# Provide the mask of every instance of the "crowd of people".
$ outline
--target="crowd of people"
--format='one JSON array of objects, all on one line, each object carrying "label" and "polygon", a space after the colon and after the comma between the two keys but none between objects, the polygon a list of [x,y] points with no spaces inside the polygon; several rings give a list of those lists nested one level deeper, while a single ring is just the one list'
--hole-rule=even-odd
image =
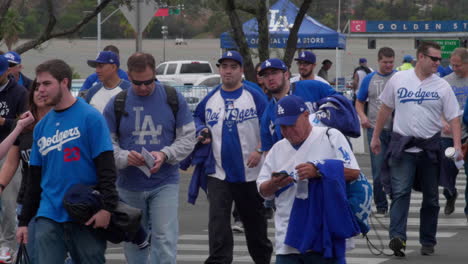
[{"label": "crowd of people", "polygon": [[[195,166],[189,189],[189,202],[195,203],[200,188],[206,191],[209,203],[208,218],[209,255],[204,263],[232,263],[234,242],[231,214],[234,206],[237,220],[242,222],[249,254],[255,264],[271,263],[273,253],[278,264],[301,263],[345,263],[346,250],[353,247],[352,237],[368,231],[361,225],[367,219],[358,218],[346,188],[357,181],[365,180],[341,122],[324,122],[337,117],[330,113],[317,111],[320,103],[331,98],[345,104],[332,105],[336,108],[351,105],[346,110],[357,117],[367,136],[372,166],[374,217],[390,217],[389,247],[398,258],[405,256],[407,219],[412,188],[422,192],[420,241],[422,255],[432,255],[435,251],[439,209],[438,186],[443,185],[446,199],[445,214],[452,214],[459,191],[454,187],[458,170],[453,159],[446,158],[443,151],[452,146],[455,150],[455,161],[467,157],[462,142],[467,138],[468,52],[463,48],[455,49],[450,59],[452,73],[442,78],[437,75],[441,60],[440,46],[433,42],[422,42],[416,52],[416,59],[406,54],[402,66],[395,70],[395,53],[391,47],[381,47],[376,55],[378,67],[374,70],[367,66],[367,58],[361,58],[353,74],[354,107],[330,85],[328,74],[332,61],[325,59],[319,72],[315,75],[316,57],[312,51],[300,51],[295,59],[300,74],[292,79],[289,67],[279,58],[269,58],[255,66],[257,82],[243,81],[244,63],[242,55],[234,50],[224,52],[217,62],[221,81],[191,112],[184,97],[175,88],[161,84],[157,79],[155,58],[150,53],[136,52],[127,59],[127,73],[120,69],[120,59],[117,47],[110,45],[86,63],[97,72],[89,77],[77,98],[71,94],[72,69],[65,61],[57,59],[45,61],[36,67],[34,81],[22,74],[21,56],[13,51],[0,55],[0,156],[2,163],[0,173],[1,215],[0,228],[0,264],[13,261],[16,243],[26,244],[32,263],[105,263],[106,241],[122,241],[127,263],[176,263],[179,228],[179,167]],[[137,213],[135,232],[116,228],[117,212],[131,215],[135,208]],[[275,246],[268,236],[267,220],[273,214],[275,227]],[[465,212],[468,221],[468,192],[465,188]]]}]

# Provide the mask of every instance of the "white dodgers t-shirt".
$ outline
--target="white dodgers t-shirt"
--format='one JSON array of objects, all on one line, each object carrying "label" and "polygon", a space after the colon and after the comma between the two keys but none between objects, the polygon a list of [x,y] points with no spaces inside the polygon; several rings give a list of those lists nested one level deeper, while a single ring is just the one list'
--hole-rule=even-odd
[{"label": "white dodgers t-shirt", "polygon": [[[421,81],[417,76],[413,68],[405,71],[397,72],[387,83],[380,97],[381,101],[389,107],[395,109],[395,114],[393,126],[393,131],[404,136],[410,136],[427,139],[433,136],[442,130],[441,116],[444,115],[445,119],[449,121],[461,115],[458,103],[454,93],[450,86],[446,81],[434,74],[427,78]],[[417,148],[409,149],[412,152],[419,150]]]}]

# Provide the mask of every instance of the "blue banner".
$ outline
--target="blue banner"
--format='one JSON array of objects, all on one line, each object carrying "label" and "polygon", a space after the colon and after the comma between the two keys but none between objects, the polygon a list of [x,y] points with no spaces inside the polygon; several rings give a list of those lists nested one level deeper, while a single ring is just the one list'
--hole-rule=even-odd
[{"label": "blue banner", "polygon": [[381,33],[391,33],[393,32],[400,33],[411,32],[409,33],[422,32],[464,32],[468,31],[468,20],[454,21],[456,20],[452,21],[367,21],[366,26],[366,32]]}]

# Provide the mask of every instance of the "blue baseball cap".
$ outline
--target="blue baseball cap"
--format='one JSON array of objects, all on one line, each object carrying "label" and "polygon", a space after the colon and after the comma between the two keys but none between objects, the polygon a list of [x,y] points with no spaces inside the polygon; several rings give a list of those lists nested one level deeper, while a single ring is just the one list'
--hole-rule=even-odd
[{"label": "blue baseball cap", "polygon": [[413,61],[413,57],[410,55],[405,55],[403,58],[403,62],[407,62],[411,63]]},{"label": "blue baseball cap", "polygon": [[233,60],[239,63],[241,67],[243,64],[243,59],[240,53],[236,51],[232,50],[230,51],[225,52],[222,56],[218,61],[218,63],[222,63],[222,61],[228,59]]},{"label": "blue baseball cap", "polygon": [[303,61],[314,64],[316,63],[316,56],[313,52],[307,51],[303,51],[299,53],[298,57],[293,60],[299,61]]},{"label": "blue baseball cap", "polygon": [[9,64],[8,60],[4,56],[0,56],[0,76],[4,74],[9,68]]},{"label": "blue baseball cap", "polygon": [[9,51],[3,55],[7,60],[10,63],[17,64],[17,65],[21,64],[21,56],[17,53],[13,51]]},{"label": "blue baseball cap", "polygon": [[277,58],[273,58],[271,59],[265,60],[261,65],[260,69],[259,74],[261,77],[263,74],[264,70],[269,69],[279,69],[285,72],[285,71],[289,70],[288,69],[285,63],[281,60]]},{"label": "blue baseball cap", "polygon": [[276,125],[284,125],[289,126],[295,124],[299,116],[304,112],[308,110],[303,99],[297,96],[293,95],[289,95],[279,100],[277,106],[276,110],[277,112],[277,116],[275,122]]},{"label": "blue baseball cap", "polygon": [[365,58],[360,58],[359,61],[359,63],[367,63],[367,59]]},{"label": "blue baseball cap", "polygon": [[118,68],[120,66],[119,57],[116,53],[109,51],[101,51],[95,60],[88,60],[87,63],[90,67],[96,68],[96,67],[98,63],[105,64],[116,64]]}]

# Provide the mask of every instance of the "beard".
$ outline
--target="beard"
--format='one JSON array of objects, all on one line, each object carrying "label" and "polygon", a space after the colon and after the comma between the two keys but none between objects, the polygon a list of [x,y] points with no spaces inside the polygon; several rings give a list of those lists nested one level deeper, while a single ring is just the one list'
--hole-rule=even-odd
[{"label": "beard", "polygon": [[268,91],[272,94],[279,94],[284,91],[286,84],[286,78],[283,76],[281,83],[275,88],[269,89],[271,88],[267,88]]},{"label": "beard", "polygon": [[51,99],[47,101],[44,103],[48,106],[54,106],[58,104],[62,100],[63,94],[61,88],[61,86],[59,86],[59,91],[54,97],[50,98]]},{"label": "beard", "polygon": [[304,72],[300,72],[300,76],[304,79],[306,79],[310,77],[312,75],[313,71],[313,70],[308,71],[306,70],[302,71]]}]

